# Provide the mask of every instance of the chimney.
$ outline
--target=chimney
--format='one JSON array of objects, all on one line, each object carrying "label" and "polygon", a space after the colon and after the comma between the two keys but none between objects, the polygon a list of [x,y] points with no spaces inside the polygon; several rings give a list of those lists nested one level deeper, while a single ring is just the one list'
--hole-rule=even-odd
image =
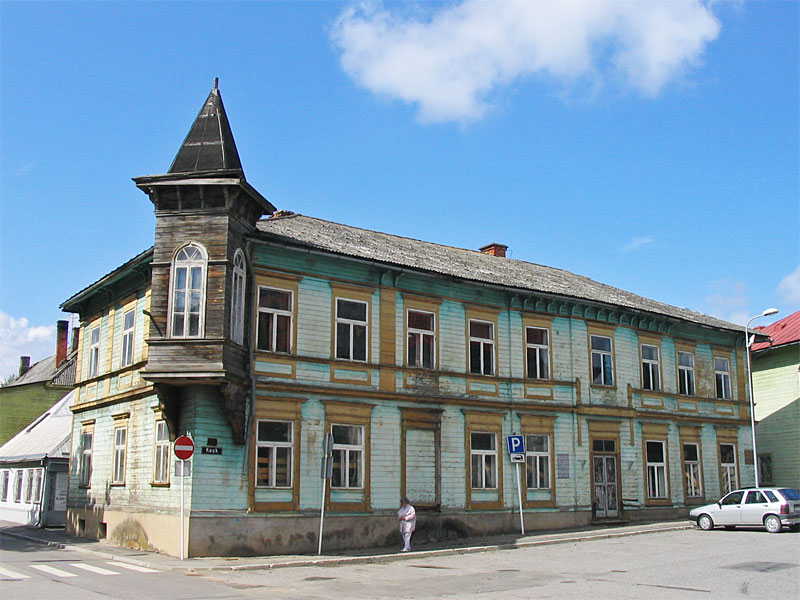
[{"label": "chimney", "polygon": [[80,328],[78,327],[72,327],[72,336],[70,352],[75,352],[78,347]]},{"label": "chimney", "polygon": [[503,244],[497,243],[491,243],[480,247],[480,251],[485,254],[500,257],[505,257],[508,246]]},{"label": "chimney", "polygon": [[66,359],[68,348],[68,340],[69,322],[65,320],[59,320],[57,323],[56,357],[56,368]]},{"label": "chimney", "polygon": [[18,377],[22,377],[30,368],[30,356],[21,356],[20,359]]}]

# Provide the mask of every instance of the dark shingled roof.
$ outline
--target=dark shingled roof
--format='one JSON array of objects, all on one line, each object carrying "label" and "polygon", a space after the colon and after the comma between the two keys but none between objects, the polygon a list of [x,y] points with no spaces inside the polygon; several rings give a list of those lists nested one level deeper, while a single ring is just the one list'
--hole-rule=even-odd
[{"label": "dark shingled roof", "polygon": [[6,387],[11,387],[46,382],[59,386],[74,386],[77,360],[77,351],[72,351],[67,357],[57,368],[55,362],[56,356],[54,355],[39,361],[30,367],[22,376],[7,384]]},{"label": "dark shingled roof", "polygon": [[168,172],[172,174],[235,170],[242,171],[242,166],[217,84],[215,79],[215,84],[184,141]]},{"label": "dark shingled roof", "polygon": [[741,331],[742,327],[700,313],[658,302],[593,280],[564,270],[535,264],[509,258],[491,256],[477,251],[451,247],[349,226],[284,211],[258,222],[257,226],[264,239],[295,246],[323,251],[396,266],[449,276],[464,280],[500,286],[565,298],[578,299],[671,318],[696,324],[732,331]]}]

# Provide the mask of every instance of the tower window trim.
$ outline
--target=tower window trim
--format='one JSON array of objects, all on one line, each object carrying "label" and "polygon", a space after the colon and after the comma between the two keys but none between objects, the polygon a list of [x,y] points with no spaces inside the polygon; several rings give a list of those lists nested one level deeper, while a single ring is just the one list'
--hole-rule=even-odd
[{"label": "tower window trim", "polygon": [[241,249],[237,249],[234,255],[233,263],[232,282],[231,309],[231,338],[233,342],[242,345],[244,342],[244,329],[246,278],[245,257]]},{"label": "tower window trim", "polygon": [[[207,295],[207,267],[208,259],[206,251],[201,245],[194,242],[190,242],[180,247],[176,252],[171,264],[168,327],[168,334],[170,338],[190,339],[204,337],[205,314]],[[190,310],[192,293],[197,293],[197,310]],[[192,328],[193,324],[191,316],[197,313],[197,325],[195,332]],[[199,283],[194,281],[194,269],[199,269]],[[184,269],[183,285],[178,287],[180,274]],[[180,307],[179,294],[183,294],[182,301],[183,310],[175,310]],[[195,249],[196,253],[189,254],[189,249]],[[191,287],[195,282],[199,287]],[[180,327],[175,327],[179,323]]]}]

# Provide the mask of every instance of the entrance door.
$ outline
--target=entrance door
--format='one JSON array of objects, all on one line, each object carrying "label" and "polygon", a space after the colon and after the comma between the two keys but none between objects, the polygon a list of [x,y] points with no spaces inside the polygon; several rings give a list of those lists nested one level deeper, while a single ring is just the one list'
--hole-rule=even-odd
[{"label": "entrance door", "polygon": [[619,514],[618,501],[618,493],[616,459],[616,455],[593,455],[593,461],[594,483],[594,499],[596,510],[596,517],[600,518],[617,517]]},{"label": "entrance door", "polygon": [[414,504],[422,506],[434,506],[438,504],[437,469],[437,445],[436,432],[431,429],[406,429],[405,434],[405,494]]}]

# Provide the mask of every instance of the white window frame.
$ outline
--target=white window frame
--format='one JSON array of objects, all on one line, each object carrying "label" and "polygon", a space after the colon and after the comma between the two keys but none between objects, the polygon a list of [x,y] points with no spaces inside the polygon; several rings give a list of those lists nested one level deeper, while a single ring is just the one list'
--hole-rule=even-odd
[{"label": "white window frame", "polygon": [[[550,434],[525,434],[526,476],[526,483],[527,489],[550,489],[551,485]],[[533,450],[529,449],[529,438],[544,438],[546,449],[545,451]],[[546,472],[542,476],[541,469],[542,462],[544,463]]]},{"label": "white window frame", "polygon": [[[737,489],[738,485],[737,460],[737,447],[735,443],[725,442],[720,442],[718,445],[720,472],[720,487],[722,495],[726,494]],[[722,450],[722,446],[730,446],[732,449],[733,462],[727,463],[723,462]]]},{"label": "white window frame", "polygon": [[119,485],[125,483],[126,467],[127,431],[127,425],[119,425],[114,428],[114,450],[113,459],[112,478],[111,483]]},{"label": "white window frame", "polygon": [[4,502],[8,502],[9,491],[11,484],[10,470],[3,470],[2,475],[2,487],[0,493],[0,501]]},{"label": "white window frame", "polygon": [[[338,360],[346,360],[366,363],[369,359],[369,316],[370,304],[366,301],[343,297],[337,297],[335,303],[335,328],[334,332],[335,346],[335,358]],[[339,302],[348,302],[365,306],[364,317],[364,321],[342,317],[339,317]],[[354,328],[358,326],[364,326],[364,360],[360,359],[354,358],[354,339],[355,341]],[[340,356],[339,337],[338,333],[340,324],[348,326],[349,330],[349,345],[347,356]]]},{"label": "white window frame", "polygon": [[[407,360],[409,367],[432,369],[436,367],[436,314],[432,312],[415,309],[408,309],[406,317],[407,321]],[[429,316],[431,317],[432,328],[428,330],[410,326],[412,313]],[[426,342],[430,344],[430,364],[424,364],[424,354],[423,350]],[[412,348],[414,351],[414,357],[412,357]]]},{"label": "white window frame", "polygon": [[[494,490],[498,488],[498,468],[497,433],[484,431],[470,431],[470,481],[471,489],[476,490]],[[478,449],[473,447],[473,435],[487,435],[491,437],[493,449]],[[489,461],[489,472],[493,481],[487,482],[487,461]],[[475,459],[477,458],[480,463],[479,467],[476,471]],[[476,473],[478,481],[476,482]]]},{"label": "white window frame", "polygon": [[[258,419],[256,426],[256,454],[255,487],[260,488],[287,489],[293,488],[294,446],[294,422],[290,421],[269,419]],[[280,423],[288,426],[288,442],[273,440],[263,440],[259,439],[259,425],[262,423]],[[288,458],[287,463],[288,483],[285,485],[277,485],[276,476],[277,453],[279,448],[286,449]],[[267,483],[259,483],[258,466],[259,456],[262,450],[268,453],[269,474]]]},{"label": "white window frame", "polygon": [[[261,331],[260,323],[262,319],[268,319],[271,324],[270,328],[271,334],[269,339],[266,345],[262,344],[261,336],[257,333],[256,348],[261,351],[278,352],[288,354],[292,354],[293,343],[294,292],[291,290],[268,286],[259,286],[258,310],[257,325],[257,332]],[[288,295],[289,303],[289,310],[285,309],[265,307],[260,306],[261,293],[265,290]],[[277,340],[278,324],[280,317],[284,317],[288,318],[288,349],[277,349]]]},{"label": "white window frame", "polygon": [[[170,286],[168,324],[168,334],[170,338],[185,339],[191,339],[202,338],[204,334],[207,279],[207,254],[205,248],[199,244],[192,242],[180,247],[176,252],[172,261],[170,277]],[[200,268],[200,289],[191,288],[192,272],[196,268]],[[198,293],[198,311],[190,311],[190,297],[192,293]],[[185,282],[183,288],[177,288],[178,271],[185,270]],[[184,311],[176,311],[178,293],[184,294]],[[191,318],[192,314],[197,314],[198,324],[196,333],[190,332]],[[195,249],[198,254],[191,258],[187,256],[189,249]],[[180,320],[182,326],[180,331],[176,331],[176,319]]]},{"label": "white window frame", "polygon": [[[700,456],[700,445],[695,442],[683,442],[684,471],[685,489],[686,496],[690,498],[698,498],[703,496],[703,487],[702,472]],[[695,446],[695,451],[696,459],[687,459],[686,454],[686,446]]]},{"label": "white window frame", "polygon": [[33,490],[34,469],[25,469],[25,492],[24,497],[25,499],[24,504],[32,504]]},{"label": "white window frame", "polygon": [[157,419],[154,425],[154,441],[153,464],[153,483],[158,484],[168,484],[170,473],[171,446],[169,430],[165,419]]},{"label": "white window frame", "polygon": [[43,468],[37,468],[32,470],[31,495],[31,504],[40,504],[41,500],[41,486],[43,475]]},{"label": "white window frame", "polygon": [[[526,354],[525,360],[526,364],[527,377],[531,379],[539,379],[546,380],[550,378],[550,334],[549,329],[543,327],[531,326],[525,326],[525,332]],[[528,330],[538,330],[544,332],[546,342],[544,344],[528,342]],[[544,373],[542,373],[541,361],[542,354],[544,354],[545,360],[545,364]],[[531,354],[533,354],[533,359],[535,367],[535,372],[531,373]]]},{"label": "white window frame", "polygon": [[231,335],[232,342],[242,345],[244,341],[245,292],[246,288],[246,266],[244,254],[241,249],[237,249],[233,259],[232,282],[231,307],[231,321],[230,325]]},{"label": "white window frame", "polygon": [[79,470],[79,487],[90,487],[92,471],[92,463],[93,443],[94,433],[93,429],[84,429],[81,433],[80,448],[81,452]]},{"label": "white window frame", "polygon": [[90,341],[89,352],[89,356],[88,377],[91,378],[98,376],[99,372],[99,360],[100,338],[100,325],[90,328],[90,333],[89,337]]},{"label": "white window frame", "polygon": [[[695,371],[694,366],[695,360],[694,353],[686,351],[678,351],[678,365],[679,393],[682,395],[691,396],[695,396]],[[688,356],[690,364],[686,365],[681,364],[681,356]]]},{"label": "white window frame", "polygon": [[[333,477],[331,480],[331,489],[363,489],[364,485],[365,453],[365,447],[364,443],[366,431],[364,425],[357,425],[342,423],[333,423],[331,426],[331,432],[334,436],[332,449],[334,457],[334,471],[335,469],[337,451],[340,455],[339,463],[341,472],[341,485],[333,485]],[[360,444],[345,444],[336,441],[334,433],[334,427],[342,427],[360,430]],[[358,466],[357,481],[355,485],[350,485],[350,462],[353,455],[357,456],[356,463]]]},{"label": "white window frame", "polygon": [[[660,376],[660,349],[657,345],[644,343],[640,346],[642,369],[641,368],[642,380],[642,389],[653,391],[661,391]],[[645,347],[649,350],[654,350],[656,358],[645,357]],[[649,374],[649,382],[646,380]]]},{"label": "white window frame", "polygon": [[[591,334],[590,339],[591,358],[590,365],[591,381],[593,385],[608,387],[614,386],[614,359],[613,352],[614,346],[612,337],[607,335]],[[599,340],[608,340],[609,344],[609,350],[594,347],[594,341],[596,337]],[[599,358],[600,378],[600,382],[595,382],[595,356]],[[606,364],[606,356],[608,359],[608,367]]]},{"label": "white window frame", "polygon": [[[495,339],[496,334],[494,322],[481,319],[469,319],[468,324],[469,352],[469,369],[472,374],[493,376],[496,372]],[[491,338],[478,337],[472,333],[472,323],[489,325]],[[477,344],[479,348],[480,364],[474,365],[472,359],[472,352],[473,344]],[[490,350],[491,360],[492,364],[487,366],[485,363],[486,350],[487,346]]]},{"label": "white window frame", "polygon": [[[714,356],[715,380],[715,388],[716,398],[720,399],[729,400],[731,399],[731,367],[729,358],[725,357],[720,357]],[[725,365],[725,368],[721,368],[721,365]]]},{"label": "white window frame", "polygon": [[17,469],[15,473],[13,489],[13,503],[21,503],[22,501],[23,478],[24,472],[22,469]]},{"label": "white window frame", "polygon": [[[647,478],[648,488],[647,493],[649,499],[668,499],[667,467],[667,450],[665,440],[654,440],[650,439],[645,442],[645,456],[647,472]],[[662,452],[662,461],[650,460],[648,449],[649,444],[660,444]]]},{"label": "white window frame", "polygon": [[[123,323],[122,336],[121,363],[120,366],[123,367],[129,366],[133,363],[134,347],[135,315],[135,308],[124,312],[122,319]],[[130,324],[127,323],[128,317],[130,317]]]}]

